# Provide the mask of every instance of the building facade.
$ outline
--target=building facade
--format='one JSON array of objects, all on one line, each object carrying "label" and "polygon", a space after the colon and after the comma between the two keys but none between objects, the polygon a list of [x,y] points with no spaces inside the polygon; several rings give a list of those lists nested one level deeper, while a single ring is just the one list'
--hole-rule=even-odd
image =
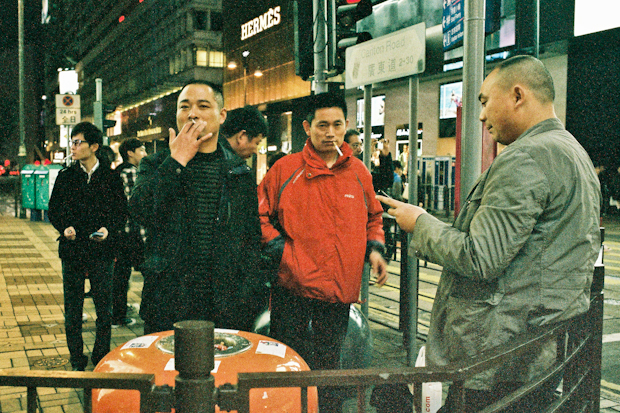
[{"label": "building facade", "polygon": [[[167,138],[169,127],[175,126],[176,97],[181,87],[191,79],[199,79],[221,84],[224,64],[224,54],[222,48],[222,32],[223,22],[221,0],[123,0],[119,1],[51,0],[49,35],[55,42],[49,53],[46,76],[46,93],[51,96],[57,93],[58,87],[56,70],[70,66],[78,72],[82,120],[94,121],[93,104],[96,99],[96,79],[102,79],[103,103],[116,107],[116,112],[110,116],[117,120],[117,125],[107,131],[111,142],[136,136],[149,143]],[[46,119],[49,141],[58,142],[57,130],[52,123],[54,119]],[[53,114],[53,98],[46,109]]]}]

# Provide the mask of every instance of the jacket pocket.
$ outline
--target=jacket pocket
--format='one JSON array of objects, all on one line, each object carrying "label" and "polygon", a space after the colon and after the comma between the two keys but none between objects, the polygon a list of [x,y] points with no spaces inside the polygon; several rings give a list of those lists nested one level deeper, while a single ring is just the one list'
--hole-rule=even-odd
[{"label": "jacket pocket", "polygon": [[503,298],[503,294],[497,293],[488,299],[482,300],[473,300],[450,296],[447,303],[445,335],[450,356],[452,361],[475,355],[482,351],[500,344],[503,330],[515,328],[510,323],[509,319],[500,320],[497,311],[497,306]]}]

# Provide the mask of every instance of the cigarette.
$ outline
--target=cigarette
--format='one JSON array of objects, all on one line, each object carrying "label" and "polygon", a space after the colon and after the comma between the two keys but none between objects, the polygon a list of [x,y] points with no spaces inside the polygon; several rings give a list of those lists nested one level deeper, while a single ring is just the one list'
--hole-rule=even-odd
[{"label": "cigarette", "polygon": [[196,123],[195,119],[191,119],[191,122],[195,124]]},{"label": "cigarette", "polygon": [[343,154],[340,149],[337,143],[337,142],[334,141],[334,145],[339,155],[339,156],[343,156]]}]

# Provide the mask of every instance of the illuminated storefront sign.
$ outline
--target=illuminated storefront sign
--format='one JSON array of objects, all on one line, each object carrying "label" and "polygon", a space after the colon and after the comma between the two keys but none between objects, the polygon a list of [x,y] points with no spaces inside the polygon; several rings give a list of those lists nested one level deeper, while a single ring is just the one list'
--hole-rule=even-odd
[{"label": "illuminated storefront sign", "polygon": [[142,137],[156,134],[160,134],[162,132],[162,128],[160,127],[157,127],[153,128],[142,130],[137,131],[137,136],[138,138]]},{"label": "illuminated storefront sign", "polygon": [[260,16],[249,21],[241,25],[241,40],[247,39],[263,31],[272,27],[280,24],[281,20],[280,9],[281,11],[280,5],[270,9],[265,13]]}]

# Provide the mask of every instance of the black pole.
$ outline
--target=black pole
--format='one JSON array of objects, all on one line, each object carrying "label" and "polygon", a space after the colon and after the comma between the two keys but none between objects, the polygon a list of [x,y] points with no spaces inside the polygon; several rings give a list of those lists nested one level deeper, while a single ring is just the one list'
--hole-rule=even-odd
[{"label": "black pole", "polygon": [[175,379],[176,413],[215,413],[214,388],[214,377],[210,374],[214,367],[214,324],[211,322],[190,320],[174,323],[175,339],[175,367],[179,374]]}]

